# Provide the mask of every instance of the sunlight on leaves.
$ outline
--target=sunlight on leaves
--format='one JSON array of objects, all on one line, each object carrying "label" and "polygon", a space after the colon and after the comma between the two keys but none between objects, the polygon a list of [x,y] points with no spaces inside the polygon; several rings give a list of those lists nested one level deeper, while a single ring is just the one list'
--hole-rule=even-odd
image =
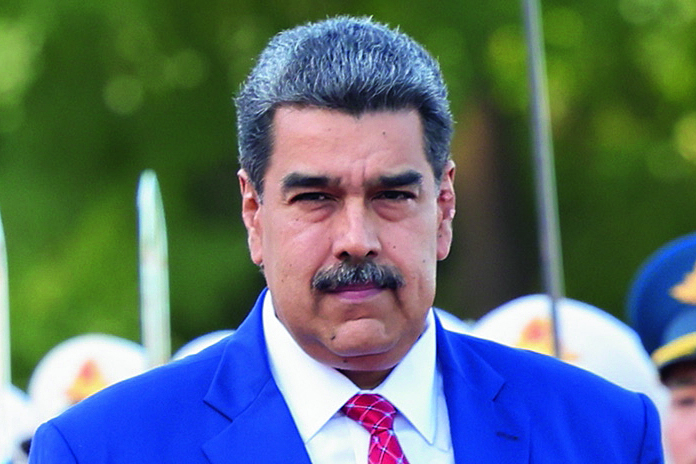
[{"label": "sunlight on leaves", "polygon": [[104,101],[108,108],[113,112],[120,115],[128,115],[132,114],[138,110],[142,104],[144,99],[144,90],[141,82],[137,77],[126,75],[119,75],[111,78],[107,83],[104,89]]},{"label": "sunlight on leaves", "polygon": [[488,62],[498,90],[502,103],[510,109],[518,111],[527,108],[527,77],[526,50],[522,32],[519,27],[507,25],[495,30],[489,39],[487,48]]},{"label": "sunlight on leaves", "polygon": [[674,137],[675,144],[680,155],[690,162],[696,164],[696,112],[687,115],[680,119],[675,126]]},{"label": "sunlight on leaves", "polygon": [[42,50],[43,40],[42,32],[36,25],[29,22],[0,20],[0,132],[12,132],[20,126],[24,118],[24,112],[22,106],[25,95],[37,77],[40,67],[40,55]]}]

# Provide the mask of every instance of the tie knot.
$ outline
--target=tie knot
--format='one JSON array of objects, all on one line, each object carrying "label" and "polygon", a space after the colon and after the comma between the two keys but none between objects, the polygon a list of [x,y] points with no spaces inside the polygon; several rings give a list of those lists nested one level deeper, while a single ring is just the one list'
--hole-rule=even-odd
[{"label": "tie knot", "polygon": [[342,407],[342,411],[350,418],[356,421],[371,433],[375,433],[392,429],[394,417],[396,410],[392,404],[379,394],[356,394]]}]

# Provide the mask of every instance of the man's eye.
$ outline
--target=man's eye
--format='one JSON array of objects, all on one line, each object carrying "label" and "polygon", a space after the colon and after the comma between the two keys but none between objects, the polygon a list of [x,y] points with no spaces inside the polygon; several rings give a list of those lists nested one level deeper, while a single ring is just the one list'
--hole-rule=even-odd
[{"label": "man's eye", "polygon": [[679,408],[688,408],[693,407],[696,403],[696,396],[692,395],[691,396],[687,396],[676,398],[673,401],[674,405]]},{"label": "man's eye", "polygon": [[327,194],[320,192],[306,192],[295,195],[290,201],[291,203],[300,202],[321,202],[329,200],[331,198]]},{"label": "man's eye", "polygon": [[391,190],[389,191],[383,191],[376,195],[376,199],[393,200],[406,200],[415,198],[415,196],[412,192],[406,191]]}]

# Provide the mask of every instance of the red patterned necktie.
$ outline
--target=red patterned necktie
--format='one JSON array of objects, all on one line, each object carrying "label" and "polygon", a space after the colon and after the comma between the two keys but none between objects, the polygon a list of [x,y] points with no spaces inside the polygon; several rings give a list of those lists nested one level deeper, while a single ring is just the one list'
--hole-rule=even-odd
[{"label": "red patterned necktie", "polygon": [[343,406],[342,410],[347,416],[362,425],[370,434],[370,442],[368,456],[368,464],[409,464],[395,435],[393,428],[393,422],[396,411],[393,405],[380,395],[374,394],[356,394]]}]

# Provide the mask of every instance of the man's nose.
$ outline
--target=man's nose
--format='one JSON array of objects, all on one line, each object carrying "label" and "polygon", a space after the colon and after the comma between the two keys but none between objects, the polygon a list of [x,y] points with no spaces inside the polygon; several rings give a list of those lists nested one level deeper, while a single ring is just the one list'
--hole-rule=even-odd
[{"label": "man's nose", "polygon": [[341,260],[373,258],[377,256],[381,250],[378,227],[378,220],[363,201],[357,200],[353,201],[346,201],[343,206],[334,224],[335,228],[333,232],[334,239],[333,243],[334,255]]}]

